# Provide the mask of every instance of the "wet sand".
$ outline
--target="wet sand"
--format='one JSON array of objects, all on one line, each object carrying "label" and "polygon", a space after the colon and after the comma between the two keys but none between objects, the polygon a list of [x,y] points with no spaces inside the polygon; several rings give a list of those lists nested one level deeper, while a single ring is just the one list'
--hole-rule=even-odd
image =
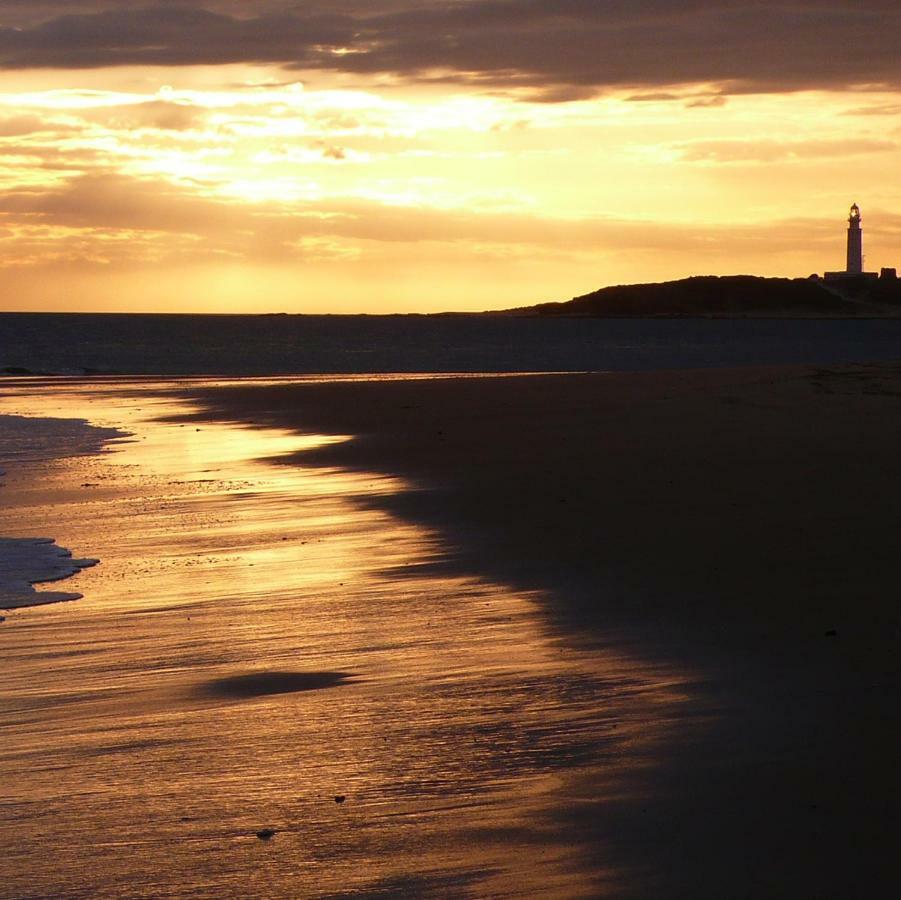
[{"label": "wet sand", "polygon": [[428,563],[392,571],[392,578],[473,575],[533,593],[560,646],[586,652],[626,648],[632,657],[697,676],[653,752],[637,751],[629,779],[600,756],[559,795],[552,815],[582,852],[582,865],[620,873],[606,887],[613,897],[840,897],[887,894],[894,881],[895,766],[897,755],[899,523],[901,516],[901,366],[805,368],[256,386],[187,392],[207,410],[203,418],[291,428],[303,433],[353,434],[356,439],[284,458],[280,462],[401,475],[407,489],[354,501],[434,530],[451,551]]},{"label": "wet sand", "polygon": [[15,897],[511,897],[616,895],[632,876],[604,840],[560,813],[627,796],[681,717],[690,689],[690,672],[637,656],[623,643],[580,649],[561,641],[548,625],[539,594],[450,569],[440,533],[379,508],[377,498],[408,493],[411,485],[386,473],[303,464],[303,453],[347,440],[337,431],[304,436],[262,424],[192,423],[176,383],[121,380],[30,382],[9,388],[0,400],[0,413],[83,418],[131,433],[99,455],[33,459],[7,468],[2,529],[7,536],[45,535],[101,563],[63,582],[83,599],[11,611],[0,625],[4,677],[0,686],[0,893]]},{"label": "wet sand", "polygon": [[84,599],[11,612],[0,626],[5,675],[0,691],[0,881],[10,896],[381,896],[840,897],[889,894],[894,878],[898,555],[901,369],[884,366],[815,371],[803,368],[613,375],[204,384],[139,381],[29,383],[6,389],[0,412],[89,419],[134,434],[103,454],[10,467],[4,491],[6,537],[46,536],[102,563],[62,583]]}]

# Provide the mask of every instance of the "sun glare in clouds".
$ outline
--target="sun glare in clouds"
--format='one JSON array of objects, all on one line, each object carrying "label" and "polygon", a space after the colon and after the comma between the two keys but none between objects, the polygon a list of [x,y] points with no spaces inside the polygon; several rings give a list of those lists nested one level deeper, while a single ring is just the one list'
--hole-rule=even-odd
[{"label": "sun glare in clouds", "polygon": [[633,89],[567,102],[538,102],[521,90],[499,91],[455,84],[405,84],[397,79],[290,74],[275,67],[219,67],[12,72],[0,75],[0,254],[7,309],[388,311],[492,308],[566,298],[611,283],[656,280],[699,273],[805,274],[840,264],[844,210],[853,199],[864,207],[867,251],[874,263],[901,264],[901,191],[897,183],[901,129],[901,98],[888,90],[721,95],[713,84],[664,93]]}]

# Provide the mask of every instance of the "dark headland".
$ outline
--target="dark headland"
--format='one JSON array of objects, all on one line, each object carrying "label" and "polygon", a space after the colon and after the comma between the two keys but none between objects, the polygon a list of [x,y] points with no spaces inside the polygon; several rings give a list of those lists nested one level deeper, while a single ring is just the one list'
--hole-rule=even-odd
[{"label": "dark headland", "polygon": [[732,276],[696,276],[668,282],[624,285],[606,287],[564,302],[549,302],[504,311],[505,315],[546,317],[559,316],[621,318],[683,317],[688,318],[806,318],[901,317],[901,280],[894,278],[849,277],[829,282],[818,278],[768,278],[746,275]]}]

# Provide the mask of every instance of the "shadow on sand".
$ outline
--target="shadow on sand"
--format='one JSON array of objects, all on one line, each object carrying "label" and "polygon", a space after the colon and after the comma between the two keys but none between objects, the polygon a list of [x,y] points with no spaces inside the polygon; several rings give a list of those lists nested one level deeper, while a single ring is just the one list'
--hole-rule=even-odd
[{"label": "shadow on sand", "polygon": [[470,574],[541,594],[550,629],[565,644],[627,646],[630,654],[694,673],[689,694],[671,720],[642,723],[661,737],[650,759],[624,751],[625,772],[613,769],[600,752],[552,813],[553,824],[581,854],[587,873],[618,872],[617,898],[824,898],[890,894],[897,879],[891,842],[896,834],[899,671],[897,597],[901,563],[896,544],[901,514],[900,366],[893,364],[842,369],[701,370],[665,373],[252,386],[192,393],[203,411],[188,420],[247,420],[306,433],[356,435],[357,439],[282,458],[282,462],[400,476],[409,488],[401,494],[361,497],[360,502],[438,532],[448,553],[432,571]]},{"label": "shadow on sand", "polygon": [[302,692],[335,687],[348,683],[348,679],[353,678],[355,673],[335,672],[302,672],[277,671],[273,672],[256,672],[217,679],[206,683],[199,688],[199,693],[207,697],[238,699],[249,699],[262,696]]}]

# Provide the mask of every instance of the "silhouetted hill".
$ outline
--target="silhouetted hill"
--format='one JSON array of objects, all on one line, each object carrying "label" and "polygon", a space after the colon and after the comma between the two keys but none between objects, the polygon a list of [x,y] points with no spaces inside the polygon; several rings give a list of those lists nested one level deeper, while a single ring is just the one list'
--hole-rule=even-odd
[{"label": "silhouetted hill", "polygon": [[677,281],[607,287],[565,302],[553,302],[507,310],[510,315],[617,317],[844,317],[901,316],[901,281],[852,279],[826,283],[815,279],[764,278],[753,276],[697,276]]}]

